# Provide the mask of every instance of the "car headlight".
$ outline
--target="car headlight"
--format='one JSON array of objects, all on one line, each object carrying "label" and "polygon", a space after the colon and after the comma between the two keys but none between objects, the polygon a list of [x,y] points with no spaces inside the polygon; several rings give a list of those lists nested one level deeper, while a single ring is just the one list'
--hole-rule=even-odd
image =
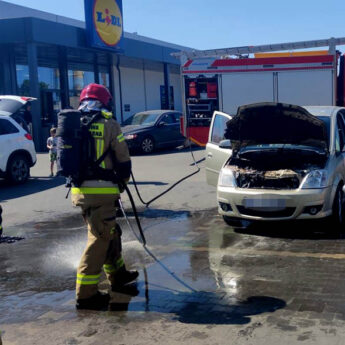
[{"label": "car headlight", "polygon": [[304,189],[310,189],[325,188],[327,185],[327,174],[326,170],[312,170],[314,171],[309,172],[306,176],[302,182],[301,188]]},{"label": "car headlight", "polygon": [[137,136],[137,134],[129,134],[124,136],[126,140],[132,140],[136,138]]},{"label": "car headlight", "polygon": [[236,187],[236,180],[232,170],[231,170],[227,168],[223,168],[220,173],[219,178],[218,184],[219,186],[230,187]]}]

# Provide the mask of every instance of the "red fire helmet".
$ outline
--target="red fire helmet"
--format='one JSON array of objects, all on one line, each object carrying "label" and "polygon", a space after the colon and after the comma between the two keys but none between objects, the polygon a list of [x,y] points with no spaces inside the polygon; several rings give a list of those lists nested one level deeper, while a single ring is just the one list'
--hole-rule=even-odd
[{"label": "red fire helmet", "polygon": [[107,107],[112,99],[112,97],[108,89],[102,85],[94,83],[87,85],[82,91],[80,97],[80,103],[85,100],[90,99],[92,99],[100,101],[103,105]]}]

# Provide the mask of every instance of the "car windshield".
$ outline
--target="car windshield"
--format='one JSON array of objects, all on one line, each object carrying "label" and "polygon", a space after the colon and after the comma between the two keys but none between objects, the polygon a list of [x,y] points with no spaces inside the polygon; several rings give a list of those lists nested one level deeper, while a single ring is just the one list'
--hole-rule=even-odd
[{"label": "car windshield", "polygon": [[327,138],[328,144],[330,141],[330,117],[326,116],[318,116],[319,119],[323,121],[326,126]]},{"label": "car windshield", "polygon": [[153,113],[137,113],[126,121],[125,120],[125,125],[153,125],[157,120],[160,115],[161,114]]}]

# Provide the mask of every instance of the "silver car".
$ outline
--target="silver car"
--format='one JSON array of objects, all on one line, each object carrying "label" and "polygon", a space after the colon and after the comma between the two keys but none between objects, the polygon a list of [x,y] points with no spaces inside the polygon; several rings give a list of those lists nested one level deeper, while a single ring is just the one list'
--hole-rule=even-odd
[{"label": "silver car", "polygon": [[216,112],[212,120],[207,148],[206,171],[208,183],[217,187],[217,196],[219,212],[228,224],[235,218],[262,221],[271,220],[314,219],[330,216],[337,226],[344,224],[343,190],[345,175],[345,108],[330,106],[317,106],[303,107],[279,103],[259,103],[240,107],[234,117],[223,113]]}]

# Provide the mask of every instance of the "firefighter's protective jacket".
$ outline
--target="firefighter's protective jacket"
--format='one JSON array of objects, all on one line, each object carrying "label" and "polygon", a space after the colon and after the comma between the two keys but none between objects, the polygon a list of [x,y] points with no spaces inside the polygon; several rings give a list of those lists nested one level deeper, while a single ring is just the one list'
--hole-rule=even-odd
[{"label": "firefighter's protective jacket", "polygon": [[[95,141],[96,160],[101,157],[108,148],[110,149],[104,160],[100,164],[101,168],[115,170],[119,178],[125,182],[129,181],[131,170],[131,162],[127,144],[121,130],[120,126],[112,117],[111,113],[101,111],[102,116],[93,123],[89,129]],[[84,181],[81,186],[72,188],[72,201],[75,205],[82,198],[92,198],[95,202],[96,205],[98,202],[103,203],[107,196],[112,197],[119,197],[121,191],[119,185],[111,181],[105,181],[97,179],[93,179]]]}]

